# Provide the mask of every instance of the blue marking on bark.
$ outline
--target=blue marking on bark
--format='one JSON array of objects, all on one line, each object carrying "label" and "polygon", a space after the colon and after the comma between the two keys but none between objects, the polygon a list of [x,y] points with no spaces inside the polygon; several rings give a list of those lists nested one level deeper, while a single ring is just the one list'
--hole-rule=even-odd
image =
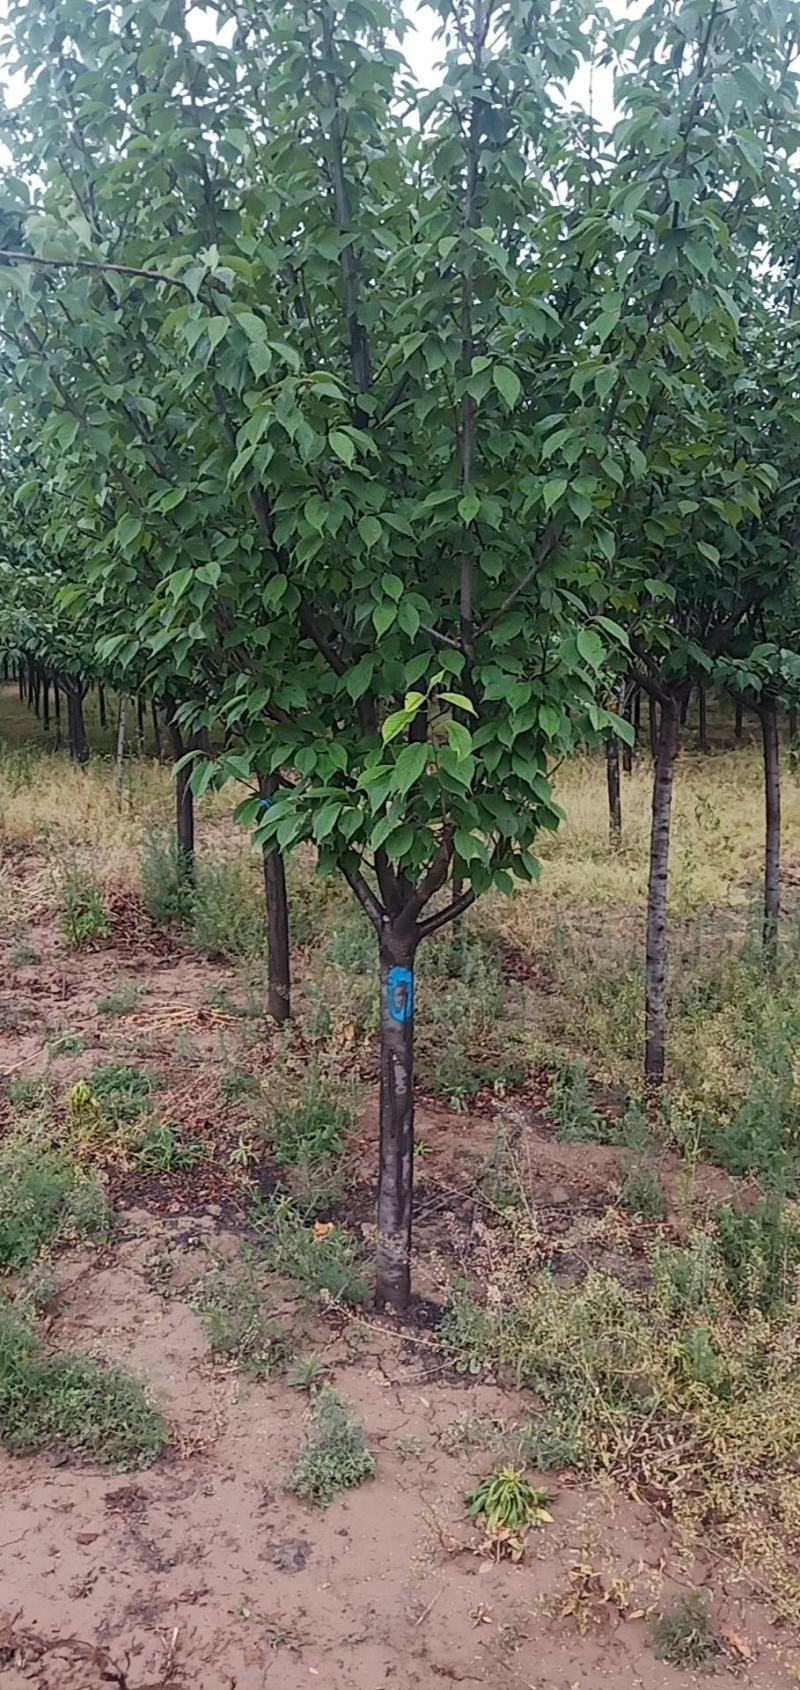
[{"label": "blue marking on bark", "polygon": [[389,970],[386,986],[386,1000],[388,1013],[391,1019],[398,1023],[405,1023],[413,1017],[414,1009],[414,974],[409,968],[402,966],[394,966]]},{"label": "blue marking on bark", "polygon": [[260,808],[266,810],[271,806],[274,800],[270,797],[265,797],[260,800]]}]

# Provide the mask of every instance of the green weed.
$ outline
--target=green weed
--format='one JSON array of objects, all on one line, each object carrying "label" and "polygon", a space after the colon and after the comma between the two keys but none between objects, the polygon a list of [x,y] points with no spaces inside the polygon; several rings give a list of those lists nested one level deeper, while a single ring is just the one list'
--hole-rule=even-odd
[{"label": "green weed", "polygon": [[254,872],[255,865],[240,859],[222,859],[199,862],[192,910],[192,943],[206,957],[235,959],[259,956],[263,952],[265,940],[263,895]]},{"label": "green weed", "polygon": [[265,1252],[265,1260],[276,1271],[298,1281],[312,1298],[358,1305],[366,1300],[367,1288],[359,1245],[354,1236],[338,1225],[317,1222],[309,1226],[292,1200],[284,1195],[254,1202],[252,1219]]},{"label": "green weed", "polygon": [[151,1070],[142,1066],[120,1063],[100,1064],[93,1069],[88,1077],[88,1083],[104,1114],[117,1125],[126,1126],[136,1122],[147,1112],[152,1099],[155,1081]]},{"label": "green weed", "polygon": [[468,1516],[480,1522],[498,1554],[508,1553],[515,1559],[520,1558],[527,1533],[533,1528],[551,1522],[552,1517],[548,1510],[549,1492],[533,1486],[522,1471],[512,1465],[507,1465],[487,1474],[466,1498]]},{"label": "green weed", "polygon": [[8,1090],[8,1099],[11,1106],[22,1114],[30,1114],[48,1107],[52,1101],[52,1085],[46,1074],[37,1076],[15,1076],[10,1080]]},{"label": "green weed", "polygon": [[291,1357],[291,1342],[284,1328],[269,1310],[263,1280],[253,1261],[244,1257],[237,1267],[219,1262],[203,1280],[195,1296],[195,1305],[207,1324],[214,1357],[239,1368],[261,1381],[284,1371]]},{"label": "green weed", "polygon": [[103,902],[101,886],[86,871],[75,868],[64,873],[61,888],[62,903],[61,929],[65,942],[70,949],[83,949],[107,937],[109,932],[109,918]]},{"label": "green weed", "polygon": [[202,1140],[187,1140],[183,1138],[179,1129],[169,1122],[151,1120],[145,1127],[141,1135],[131,1146],[132,1161],[145,1172],[164,1173],[189,1169],[209,1154],[208,1145]]},{"label": "green weed", "polygon": [[139,1382],[122,1371],[79,1352],[48,1353],[30,1319],[21,1317],[14,1306],[0,1302],[0,1442],[16,1453],[44,1447],[63,1447],[108,1464],[142,1467],[153,1463],[168,1441],[164,1424]]},{"label": "green weed", "polygon": [[721,1645],[712,1628],[709,1616],[707,1600],[703,1593],[695,1590],[683,1594],[673,1612],[659,1618],[653,1627],[653,1637],[656,1653],[660,1659],[680,1668],[709,1666],[721,1650]]},{"label": "green weed", "polygon": [[299,1163],[311,1168],[341,1153],[347,1136],[355,1125],[357,1109],[357,1093],[352,1083],[334,1078],[322,1071],[318,1063],[312,1061],[305,1073],[295,1082],[293,1093],[287,1089],[291,1083],[289,1076],[276,1075],[276,1089],[280,1088],[282,1095],[270,1106],[265,1125],[276,1161],[290,1167]]},{"label": "green weed", "polygon": [[550,1092],[549,1112],[557,1127],[557,1137],[564,1142],[613,1142],[614,1136],[611,1126],[592,1103],[585,1064],[580,1061],[563,1064],[553,1079]]},{"label": "green weed", "polygon": [[666,1214],[667,1207],[665,1191],[656,1165],[651,1155],[644,1152],[636,1154],[630,1158],[620,1192],[620,1200],[623,1208],[632,1216],[653,1220],[663,1219]]},{"label": "green weed", "polygon": [[292,1388],[303,1391],[313,1395],[320,1389],[326,1379],[328,1370],[325,1364],[317,1357],[312,1354],[298,1358],[290,1368],[287,1377],[287,1384]]},{"label": "green weed", "polygon": [[80,1242],[101,1243],[109,1236],[110,1214],[102,1183],[94,1176],[85,1174],[64,1151],[34,1143],[22,1137],[10,1136],[0,1146],[0,1271],[16,1271],[29,1267],[45,1249]]},{"label": "green weed", "polygon": [[768,1317],[778,1315],[791,1300],[797,1297],[800,1280],[800,1219],[774,1198],[765,1198],[749,1210],[736,1210],[729,1204],[720,1205],[715,1212],[715,1241],[728,1291],[736,1308],[745,1311],[757,1310]]},{"label": "green weed", "polygon": [[313,1401],[308,1415],[309,1433],[306,1445],[295,1460],[289,1479],[289,1487],[296,1494],[309,1500],[317,1507],[325,1508],[343,1491],[357,1485],[375,1473],[375,1460],[367,1446],[363,1424],[356,1411],[341,1399],[331,1385],[324,1385]]},{"label": "green weed", "polygon": [[98,1001],[98,1009],[100,1013],[117,1017],[129,1014],[136,1008],[142,994],[142,984],[131,978],[122,976],[117,979],[112,990]]},{"label": "green weed", "polygon": [[139,866],[143,904],[152,921],[158,926],[185,925],[191,920],[193,901],[193,885],[187,870],[185,858],[173,833],[168,839],[152,832],[146,839]]},{"label": "green weed", "polygon": [[78,1054],[87,1048],[90,1042],[87,1036],[80,1032],[69,1029],[65,1029],[48,1037],[45,1042],[50,1055],[55,1058],[66,1055]]}]

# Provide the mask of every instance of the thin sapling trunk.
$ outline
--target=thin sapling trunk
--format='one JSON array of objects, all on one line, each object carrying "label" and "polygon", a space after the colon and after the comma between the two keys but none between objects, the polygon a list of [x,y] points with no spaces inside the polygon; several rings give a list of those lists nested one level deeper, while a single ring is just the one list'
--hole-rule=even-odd
[{"label": "thin sapling trunk", "polygon": [[[268,1013],[277,1024],[284,1025],[291,1017],[291,984],[288,903],[284,859],[277,846],[263,851],[263,861],[266,915],[267,955]],[[262,778],[259,783],[263,803],[268,806],[278,789],[278,777],[273,775]]]},{"label": "thin sapling trunk", "polygon": [[665,1070],[666,1031],[667,902],[673,782],[679,738],[679,701],[669,696],[662,701],[661,724],[654,774],[646,928],[645,1009],[645,1078],[650,1085],[661,1085]]},{"label": "thin sapling trunk", "polygon": [[768,698],[761,703],[759,710],[762,732],[765,790],[765,859],[763,925],[763,943],[766,956],[773,963],[777,958],[780,911],[781,852],[781,807],[779,737],[776,705],[774,699]]}]

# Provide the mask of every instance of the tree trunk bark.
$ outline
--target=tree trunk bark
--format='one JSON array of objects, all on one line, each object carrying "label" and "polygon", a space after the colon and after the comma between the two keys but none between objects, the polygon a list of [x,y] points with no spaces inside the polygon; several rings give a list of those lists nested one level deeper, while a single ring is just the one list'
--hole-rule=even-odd
[{"label": "tree trunk bark", "polygon": [[[193,796],[190,784],[192,767],[188,765],[176,773],[176,831],[177,849],[182,873],[189,882],[194,882],[194,815]],[[189,747],[185,746],[181,731],[175,720],[171,716],[168,725],[174,760],[178,761]]]},{"label": "tree trunk bark", "polygon": [[25,687],[23,665],[20,660],[17,677],[20,702],[25,702]]},{"label": "tree trunk bark", "polygon": [[707,725],[707,696],[705,686],[701,683],[698,688],[698,725],[699,747],[701,753],[707,754],[709,749]]},{"label": "tree trunk bark", "polygon": [[609,835],[611,847],[618,848],[622,841],[622,814],[621,797],[619,741],[615,733],[611,733],[606,743],[606,767],[609,815]]},{"label": "tree trunk bark", "polygon": [[144,702],[140,694],[136,696],[136,719],[137,741],[137,756],[141,759],[144,754]]},{"label": "tree trunk bark", "polygon": [[795,767],[797,763],[799,747],[797,742],[798,726],[798,713],[796,707],[791,707],[788,712],[788,729],[790,766]]},{"label": "tree trunk bark", "polygon": [[70,754],[74,761],[81,765],[86,765],[89,760],[89,748],[86,736],[83,708],[83,696],[79,691],[67,690],[67,700]]},{"label": "tree trunk bark", "polygon": [[656,766],[654,772],[646,931],[645,1007],[645,1078],[650,1085],[661,1085],[665,1069],[666,1021],[667,904],[673,778],[679,738],[679,705],[673,697],[662,706]]},{"label": "tree trunk bark", "polygon": [[656,762],[658,756],[659,738],[659,728],[656,702],[652,696],[648,694],[648,713],[650,746],[652,762]]},{"label": "tree trunk bark", "polygon": [[33,669],[33,694],[34,710],[37,718],[41,716],[41,674],[38,665],[35,665]]},{"label": "tree trunk bark", "polygon": [[741,742],[743,731],[743,705],[741,699],[736,699],[735,704],[735,724],[734,728],[735,740]]},{"label": "tree trunk bark", "polygon": [[[279,848],[275,847],[263,853],[266,917],[268,994],[268,1013],[277,1024],[282,1025],[289,1021],[291,1012],[290,995],[291,982],[290,965],[288,906],[284,860]],[[278,787],[277,775],[261,777],[259,784],[264,803],[270,803]]]},{"label": "tree trunk bark", "polygon": [[413,1069],[414,1047],[414,965],[416,941],[400,938],[387,921],[380,939],[381,1066],[380,1078],[380,1131],[376,1303],[403,1312],[410,1298],[410,1262],[413,1186],[414,1086]]},{"label": "tree trunk bark", "polygon": [[49,692],[49,680],[46,672],[42,677],[42,721],[45,732],[49,732],[50,725]]},{"label": "tree trunk bark", "polygon": [[118,707],[116,741],[115,772],[115,782],[117,806],[121,810],[122,802],[124,771],[124,760],[126,729],[126,707],[127,703],[125,695],[121,693],[118,696]]},{"label": "tree trunk bark", "polygon": [[[622,752],[622,766],[624,774],[631,775],[633,767],[633,746],[623,741]],[[624,714],[626,719],[634,726],[634,734],[635,730],[636,690],[629,693]]]},{"label": "tree trunk bark", "polygon": [[54,679],[53,686],[53,703],[56,726],[55,748],[57,752],[61,746],[61,697],[60,690],[56,681]]},{"label": "tree trunk bark", "polygon": [[777,957],[780,910],[781,846],[781,807],[779,738],[776,706],[774,699],[767,699],[761,704],[759,712],[762,731],[765,789],[765,850],[763,942],[766,955],[772,963]]},{"label": "tree trunk bark", "polygon": [[160,762],[163,755],[158,707],[157,701],[154,698],[151,702],[151,714],[154,742],[154,750],[156,759]]},{"label": "tree trunk bark", "polygon": [[107,727],[107,722],[106,699],[105,690],[102,684],[98,684],[97,692],[98,696],[98,701],[99,723],[101,730],[105,731]]},{"label": "tree trunk bark", "polygon": [[680,727],[684,726],[687,722],[691,697],[691,688],[683,698],[680,707]]}]

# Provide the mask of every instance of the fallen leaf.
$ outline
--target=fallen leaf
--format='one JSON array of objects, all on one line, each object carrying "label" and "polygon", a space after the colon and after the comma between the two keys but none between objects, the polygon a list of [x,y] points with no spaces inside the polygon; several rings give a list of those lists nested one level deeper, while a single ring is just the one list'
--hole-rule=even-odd
[{"label": "fallen leaf", "polygon": [[756,1657],[756,1652],[748,1638],[730,1626],[721,1626],[720,1635],[725,1644],[741,1659],[747,1661],[753,1661]]}]

